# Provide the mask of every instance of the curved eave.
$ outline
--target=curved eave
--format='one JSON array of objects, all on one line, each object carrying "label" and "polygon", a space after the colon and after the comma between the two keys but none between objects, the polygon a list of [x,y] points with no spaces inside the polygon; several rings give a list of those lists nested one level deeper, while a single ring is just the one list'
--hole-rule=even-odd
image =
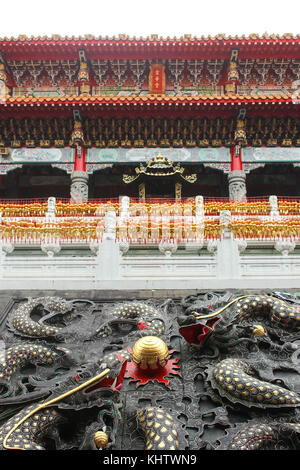
[{"label": "curved eave", "polygon": [[234,94],[222,95],[200,95],[193,97],[185,95],[169,96],[164,95],[130,96],[95,96],[87,95],[36,97],[31,96],[13,97],[8,97],[0,103],[0,109],[27,107],[31,108],[64,107],[82,107],[86,106],[99,107],[115,106],[122,107],[142,107],[153,106],[157,107],[171,106],[175,107],[180,106],[207,106],[250,105],[267,105],[296,104],[300,99],[300,95],[296,96],[289,93],[283,93],[279,94],[232,95]]},{"label": "curved eave", "polygon": [[16,38],[0,38],[0,51],[5,54],[6,60],[21,60],[29,56],[31,60],[64,58],[73,59],[78,59],[78,50],[83,49],[88,53],[89,59],[99,58],[103,59],[124,58],[170,58],[175,57],[198,58],[206,58],[213,54],[213,58],[227,58],[230,50],[234,48],[239,48],[239,58],[254,57],[252,58],[271,57],[300,58],[300,35],[287,34],[281,36],[273,34],[266,34],[262,35],[252,34],[248,36],[228,36],[221,34],[215,36],[195,37],[189,34],[179,38],[159,37],[155,35],[144,38],[130,37],[126,35],[121,35],[114,37],[100,37],[89,35],[74,37],[63,37],[58,35],[48,36],[29,37],[22,35]]}]

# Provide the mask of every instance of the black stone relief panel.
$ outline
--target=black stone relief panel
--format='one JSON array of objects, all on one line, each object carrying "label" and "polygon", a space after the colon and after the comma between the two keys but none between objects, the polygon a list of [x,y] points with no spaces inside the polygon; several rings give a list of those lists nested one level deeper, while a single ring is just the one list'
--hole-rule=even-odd
[{"label": "black stone relief panel", "polygon": [[299,449],[300,425],[300,301],[296,294],[284,292],[237,292],[220,290],[199,292],[181,297],[136,299],[128,294],[123,298],[97,299],[96,293],[85,299],[69,295],[37,295],[27,298],[4,298],[0,315],[0,449],[52,449],[167,450],[283,449]]}]

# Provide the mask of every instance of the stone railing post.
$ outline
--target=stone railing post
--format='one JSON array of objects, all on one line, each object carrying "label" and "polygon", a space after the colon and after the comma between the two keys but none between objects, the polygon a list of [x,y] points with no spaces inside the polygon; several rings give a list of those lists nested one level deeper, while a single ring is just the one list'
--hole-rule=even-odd
[{"label": "stone railing post", "polygon": [[230,226],[231,219],[231,215],[230,211],[220,211],[220,224],[225,226],[223,237],[221,239],[218,243],[216,259],[217,259],[217,273],[219,279],[236,279],[240,277],[240,264],[239,245],[237,241],[233,237]]},{"label": "stone railing post", "polygon": [[199,195],[195,197],[195,208],[196,218],[203,219],[204,215],[204,200],[203,196]]},{"label": "stone railing post", "polygon": [[194,241],[185,241],[185,249],[189,251],[190,250],[195,250],[195,248],[200,251],[202,249],[204,242],[204,200],[203,196],[199,195],[195,197],[195,217],[190,218],[192,222],[194,218],[195,228]]},{"label": "stone railing post", "polygon": [[115,240],[116,236],[116,212],[114,211],[107,211],[105,215],[104,222],[104,228],[103,239],[105,240],[109,239],[110,240]]},{"label": "stone railing post", "polygon": [[47,206],[46,221],[50,221],[54,219],[55,219],[55,214],[56,198],[54,197],[49,197],[47,203],[48,203]]},{"label": "stone railing post", "polygon": [[4,240],[1,237],[0,239],[0,278],[3,278],[4,270],[4,266],[6,255],[12,253],[14,250],[14,246],[11,242]]},{"label": "stone railing post", "polygon": [[127,196],[120,196],[119,200],[120,204],[120,206],[119,217],[122,219],[128,219],[129,217],[130,198]]},{"label": "stone railing post", "polygon": [[109,211],[105,213],[104,230],[102,241],[99,245],[97,257],[98,267],[98,273],[97,277],[101,280],[112,280],[119,279],[120,275],[120,271],[121,255],[118,244],[116,242],[116,215],[115,211]]},{"label": "stone railing post", "polygon": [[220,225],[223,225],[224,227],[224,231],[225,235],[229,233],[231,233],[230,227],[229,226],[231,222],[231,212],[228,210],[222,210],[224,211],[220,211]]},{"label": "stone railing post", "polygon": [[130,216],[130,198],[127,196],[119,196],[119,216],[117,222],[119,230],[119,248],[122,255],[127,253],[130,245],[127,239],[128,231],[128,223]]},{"label": "stone railing post", "polygon": [[271,218],[276,219],[280,218],[280,216],[278,208],[278,201],[277,196],[273,195],[271,195],[270,197],[269,195],[270,213]]}]

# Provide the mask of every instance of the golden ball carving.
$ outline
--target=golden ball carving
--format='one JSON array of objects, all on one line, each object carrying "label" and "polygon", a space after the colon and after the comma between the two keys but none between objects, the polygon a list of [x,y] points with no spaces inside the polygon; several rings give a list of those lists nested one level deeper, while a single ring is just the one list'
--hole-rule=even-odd
[{"label": "golden ball carving", "polygon": [[252,331],[254,335],[256,335],[261,336],[261,337],[265,335],[265,330],[262,325],[254,325],[253,329]]},{"label": "golden ball carving", "polygon": [[134,363],[138,365],[142,369],[157,369],[159,366],[164,367],[169,359],[169,353],[168,348],[165,342],[161,339],[155,336],[146,336],[139,339],[134,345],[132,351],[132,359]]},{"label": "golden ball carving", "polygon": [[101,448],[106,447],[106,446],[108,442],[108,436],[105,432],[101,431],[97,431],[94,435],[94,441],[97,448]]}]

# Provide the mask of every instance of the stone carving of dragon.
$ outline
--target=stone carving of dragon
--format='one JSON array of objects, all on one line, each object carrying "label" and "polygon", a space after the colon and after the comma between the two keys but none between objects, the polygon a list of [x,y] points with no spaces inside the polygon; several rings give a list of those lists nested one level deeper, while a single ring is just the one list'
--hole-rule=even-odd
[{"label": "stone carving of dragon", "polygon": [[[99,409],[106,406],[110,409],[114,404],[110,398],[113,393],[119,393],[122,383],[124,375],[124,363],[117,370],[112,371],[108,368],[101,370],[95,368],[95,366],[85,367],[78,371],[75,377],[69,377],[60,383],[52,390],[50,395],[47,399],[31,405],[27,406],[13,416],[5,423],[0,428],[0,449],[5,450],[41,450],[44,448],[42,443],[46,436],[50,436],[56,440],[57,445],[61,445],[60,438],[57,430],[57,426],[67,420],[63,414],[68,410],[78,411],[98,407]],[[74,447],[74,442],[69,445]],[[65,445],[59,448],[66,448]],[[119,415],[116,411],[115,416]],[[113,436],[110,436],[113,442]]]},{"label": "stone carving of dragon", "polygon": [[[110,427],[111,443],[114,438],[118,413],[116,409],[115,399],[107,401],[102,389],[117,391],[116,384],[124,372],[122,368],[131,355],[131,348],[138,337],[146,335],[164,336],[168,328],[167,320],[160,310],[144,302],[124,302],[110,309],[108,317],[93,333],[87,332],[87,340],[95,341],[111,337],[115,326],[125,327],[125,331],[99,359],[93,360],[82,376],[73,369],[63,376],[48,381],[47,399],[43,387],[39,390],[44,400],[25,407],[0,427],[0,444],[3,449],[42,449],[45,437],[52,436],[59,448],[68,448],[67,444],[63,444],[56,430],[70,417],[69,412],[103,407],[109,415],[114,417],[114,425]],[[221,299],[206,299],[205,315],[198,309],[193,313],[192,304],[188,305],[187,317],[178,319],[181,334],[192,344],[205,350],[206,346],[212,346],[225,352],[244,342],[256,344],[257,338],[272,343],[265,330],[253,336],[254,324],[250,329],[246,322],[257,315],[267,319],[274,328],[296,333],[300,328],[300,315],[297,309],[286,300],[275,295],[245,295],[229,301],[230,296],[223,295]],[[15,376],[26,363],[49,365],[72,359],[72,352],[65,348],[59,348],[51,343],[63,340],[72,329],[58,327],[48,323],[58,315],[64,316],[71,312],[74,304],[59,298],[41,297],[21,304],[8,320],[8,330],[27,341],[8,347],[0,360],[0,384],[3,388],[0,399],[7,403],[14,399],[20,403],[41,398],[38,394],[30,396],[25,389],[23,395],[18,396],[13,387]],[[300,406],[300,397],[296,392],[255,377],[251,362],[240,357],[225,358],[205,368],[205,374],[208,387],[219,395],[223,400],[249,408],[296,408]],[[147,450],[174,450],[179,448],[180,427],[171,412],[152,406],[136,410],[137,425],[144,435]],[[274,443],[284,432],[283,424],[270,423],[262,425],[246,425],[235,433],[227,447],[231,449],[263,448],[267,440]],[[78,448],[90,448],[94,430],[103,428],[103,422],[94,421],[85,427],[91,433],[82,440],[73,437]],[[213,312],[208,300],[215,301],[218,305],[222,299],[228,301],[226,305]],[[287,423],[286,427],[298,435],[300,426],[296,423]],[[287,351],[296,353],[297,346],[291,343]],[[42,316],[38,321],[32,317],[36,310]],[[18,383],[17,388],[22,391],[23,383]],[[233,310],[227,316],[222,314],[228,312],[231,306]],[[275,345],[279,351],[289,343],[282,346]],[[106,381],[111,373],[114,379]],[[131,332],[126,327],[133,327]]]},{"label": "stone carving of dragon", "polygon": [[296,450],[299,446],[300,436],[300,424],[294,423],[276,423],[266,423],[254,424],[240,425],[236,428],[230,431],[227,436],[223,438],[219,450],[258,450],[287,448]]},{"label": "stone carving of dragon", "polygon": [[[263,341],[270,342],[266,329],[258,325],[251,323],[251,326],[245,325],[245,321],[257,316],[267,319],[271,325],[274,325],[277,331],[277,327],[290,332],[294,331],[297,332],[300,328],[300,312],[298,308],[283,300],[277,297],[268,295],[244,295],[232,300],[224,306],[214,312],[203,314],[195,311],[193,315],[189,306],[188,315],[179,317],[177,320],[180,326],[179,332],[189,343],[196,347],[201,348],[209,344],[215,351],[217,356],[218,348],[226,350],[243,342],[256,343],[257,341],[253,334],[263,337]],[[228,313],[226,318],[222,317],[230,307],[234,308],[232,312]],[[296,349],[295,345],[290,343],[283,346],[292,349]],[[273,344],[272,347],[282,349],[280,346]]]},{"label": "stone carving of dragon", "polygon": [[[299,305],[291,303],[294,299],[276,293],[271,295],[246,295],[240,296],[230,301],[224,306],[209,314],[205,308],[203,313],[199,312],[199,301],[196,313],[189,304],[186,317],[179,317],[178,322],[180,326],[179,331],[186,340],[199,350],[203,351],[202,358],[215,358],[220,355],[220,351],[227,352],[243,342],[256,345],[258,341],[268,344],[272,351],[290,356],[292,363],[298,348],[297,343],[281,341],[274,343],[274,339],[289,335],[292,339],[297,339],[297,335],[292,336],[293,332],[300,331],[300,316]],[[256,377],[256,370],[248,360],[231,356],[211,365],[206,367],[205,373],[207,388],[221,397],[225,404],[230,403],[237,404],[250,408],[285,408],[290,409],[300,407],[300,395],[294,391]],[[265,425],[246,425],[225,448],[238,450],[264,448],[267,439],[269,447],[281,439],[283,424],[271,424]],[[247,321],[258,317],[267,320],[271,326],[270,330],[272,335],[268,336],[267,329],[258,324],[247,325]],[[299,433],[299,424],[289,423],[285,426],[294,432]],[[214,355],[205,355],[206,347],[213,349]],[[229,307],[233,307],[233,311],[222,317]],[[298,370],[297,363],[286,368]],[[276,333],[281,329],[287,335]]]},{"label": "stone carving of dragon", "polygon": [[1,354],[0,361],[0,404],[5,404],[18,403],[37,398],[49,393],[49,384],[45,383],[44,388],[40,385],[39,390],[35,393],[29,393],[26,387],[22,382],[18,374],[23,367],[28,364],[41,364],[50,367],[54,364],[60,364],[61,366],[74,364],[70,351],[66,348],[46,344],[24,343],[9,347]]},{"label": "stone carving of dragon", "polygon": [[[0,441],[3,449],[26,449],[30,450],[43,448],[42,442],[46,436],[55,434],[58,441],[55,428],[65,421],[59,408],[66,408],[66,399],[72,396],[78,396],[78,387],[68,390],[59,396],[59,392],[73,383],[72,374],[67,374],[67,378],[62,377],[58,386],[54,381],[46,382],[48,386],[52,384],[52,389],[47,390],[48,397],[41,402],[25,407],[0,427]],[[160,312],[152,306],[142,302],[127,302],[118,305],[110,311],[109,319],[97,329],[89,339],[93,339],[110,334],[114,325],[124,325],[128,324],[136,328],[133,334],[126,335],[127,341],[123,348],[107,353],[94,364],[97,370],[104,370],[112,371],[119,368],[131,356],[130,349],[136,336],[151,335],[162,335],[165,331],[165,323]],[[62,341],[68,329],[48,325],[46,321],[59,315],[64,315],[73,309],[72,303],[59,298],[46,297],[34,299],[30,299],[18,307],[8,319],[8,330],[21,337],[46,341]],[[21,343],[6,349],[5,354],[0,365],[0,378],[5,386],[10,385],[11,377],[15,374],[27,363],[45,364],[49,366],[63,357],[71,359],[71,352],[65,348],[61,348],[39,341],[39,343]],[[163,410],[155,412],[155,422],[148,419],[143,424],[143,419],[151,416],[152,410],[144,409],[136,416],[140,428],[145,434],[154,449],[160,435],[160,447],[164,445],[165,449],[179,447],[171,427],[174,423],[169,413],[166,417]],[[45,390],[41,390],[37,393],[27,393],[26,388],[23,395],[10,398],[7,391],[3,399],[3,403],[19,403],[36,399],[45,394]],[[92,378],[84,385],[80,389],[82,397],[82,390],[93,383],[96,378]],[[34,311],[38,311],[41,317],[37,322],[33,317]],[[97,404],[94,398],[88,402]],[[156,428],[160,421],[160,431]],[[170,433],[165,435],[165,429]],[[84,407],[81,402],[80,408]]]},{"label": "stone carving of dragon", "polygon": [[179,434],[180,432],[178,424],[172,415],[168,412],[160,408],[154,407],[147,407],[149,408],[140,409],[137,413],[137,417],[138,425],[144,433],[146,441],[145,450],[175,450],[179,449]]},{"label": "stone carving of dragon", "polygon": [[[60,339],[61,328],[44,324],[45,320],[52,318],[57,315],[61,314],[65,314],[73,308],[72,303],[60,298],[54,297],[39,297],[41,298],[30,299],[27,301],[20,304],[20,305],[13,313],[7,324],[8,328],[15,334],[23,337],[36,338],[54,338],[58,340]],[[35,309],[40,309],[42,317],[38,322],[33,320],[31,316]]]},{"label": "stone carving of dragon", "polygon": [[207,378],[213,389],[217,389],[218,393],[231,401],[240,403],[249,407],[253,406],[266,408],[267,407],[300,407],[300,397],[297,393],[267,382],[258,379],[253,376],[253,371],[246,362],[236,358],[227,358],[218,363],[217,365],[207,369]]}]

